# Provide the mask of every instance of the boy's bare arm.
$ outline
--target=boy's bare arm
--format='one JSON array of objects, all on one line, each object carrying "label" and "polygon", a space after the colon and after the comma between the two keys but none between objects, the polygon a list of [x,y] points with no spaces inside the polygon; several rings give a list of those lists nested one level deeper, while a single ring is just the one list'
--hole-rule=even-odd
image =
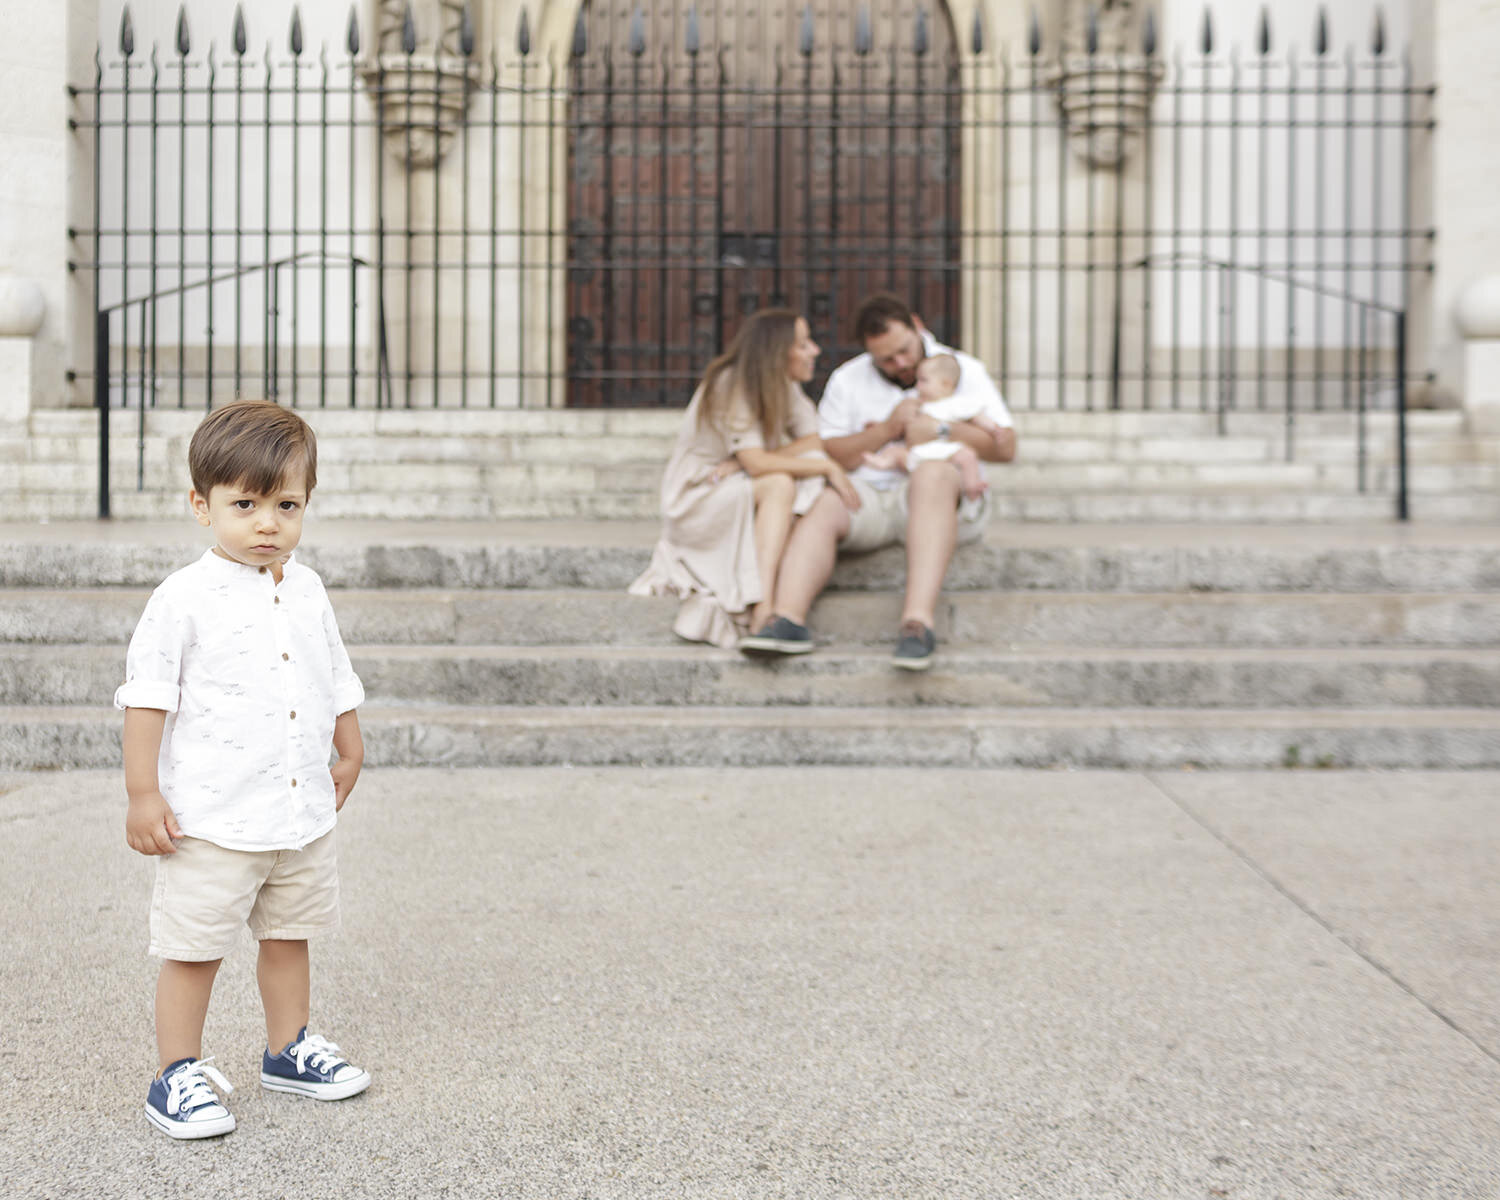
[{"label": "boy's bare arm", "polygon": [[335,799],[336,811],[341,809],[356,781],[362,767],[364,748],[356,710],[352,709],[339,715],[336,720],[333,737],[333,745],[338,757],[330,770],[335,788]]},{"label": "boy's bare arm", "polygon": [[122,738],[126,789],[129,800],[126,822],[126,841],[131,848],[145,855],[159,855],[176,853],[174,839],[183,836],[175,817],[159,789],[158,762],[166,715],[162,709],[126,708]]}]

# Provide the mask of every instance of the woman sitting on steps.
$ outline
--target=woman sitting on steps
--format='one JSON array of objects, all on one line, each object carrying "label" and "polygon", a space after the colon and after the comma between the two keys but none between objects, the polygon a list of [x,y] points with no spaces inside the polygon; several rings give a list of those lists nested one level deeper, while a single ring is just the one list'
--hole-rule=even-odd
[{"label": "woman sitting on steps", "polygon": [[805,319],[790,309],[767,309],[749,316],[725,352],[710,364],[689,405],[661,486],[663,530],[648,568],[628,589],[635,595],[674,595],[682,599],[673,629],[681,638],[733,648],[741,635],[758,629],[770,619],[777,571],[792,525],[813,503],[826,481],[852,509],[859,501],[843,469],[823,452],[815,408],[801,387],[812,378],[819,351]]}]

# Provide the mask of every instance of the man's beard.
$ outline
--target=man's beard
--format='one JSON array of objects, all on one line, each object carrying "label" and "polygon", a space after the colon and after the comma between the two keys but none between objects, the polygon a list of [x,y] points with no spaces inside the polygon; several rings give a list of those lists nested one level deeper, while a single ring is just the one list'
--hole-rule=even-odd
[{"label": "man's beard", "polygon": [[903,390],[909,390],[916,386],[916,370],[915,366],[911,369],[908,379],[904,379],[886,372],[877,366],[877,373],[889,383]]}]

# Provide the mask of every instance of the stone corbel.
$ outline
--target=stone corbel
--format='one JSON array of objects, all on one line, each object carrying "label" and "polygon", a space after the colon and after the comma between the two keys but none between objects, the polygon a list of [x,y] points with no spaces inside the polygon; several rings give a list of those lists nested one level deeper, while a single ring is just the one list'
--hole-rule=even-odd
[{"label": "stone corbel", "polygon": [[1060,47],[1047,81],[1053,89],[1075,151],[1090,165],[1101,168],[1120,167],[1144,131],[1154,93],[1165,71],[1155,56],[1153,17],[1135,0],[1060,0]]},{"label": "stone corbel", "polygon": [[474,58],[475,37],[469,0],[380,0],[376,13],[377,56],[365,73],[365,82],[381,112],[385,146],[396,159],[413,168],[432,168],[448,153],[466,119],[469,98],[480,77],[480,67]]}]

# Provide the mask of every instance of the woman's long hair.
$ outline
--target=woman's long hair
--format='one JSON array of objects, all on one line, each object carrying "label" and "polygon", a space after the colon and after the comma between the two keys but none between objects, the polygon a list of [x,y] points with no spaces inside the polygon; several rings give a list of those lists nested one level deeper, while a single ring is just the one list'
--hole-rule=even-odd
[{"label": "woman's long hair", "polygon": [[704,375],[698,418],[699,427],[727,428],[728,414],[736,396],[743,396],[753,419],[759,423],[767,449],[774,449],[782,443],[789,415],[792,386],[787,373],[788,355],[796,343],[796,324],[801,314],[789,308],[762,309],[748,317],[724,352],[710,363]]}]

